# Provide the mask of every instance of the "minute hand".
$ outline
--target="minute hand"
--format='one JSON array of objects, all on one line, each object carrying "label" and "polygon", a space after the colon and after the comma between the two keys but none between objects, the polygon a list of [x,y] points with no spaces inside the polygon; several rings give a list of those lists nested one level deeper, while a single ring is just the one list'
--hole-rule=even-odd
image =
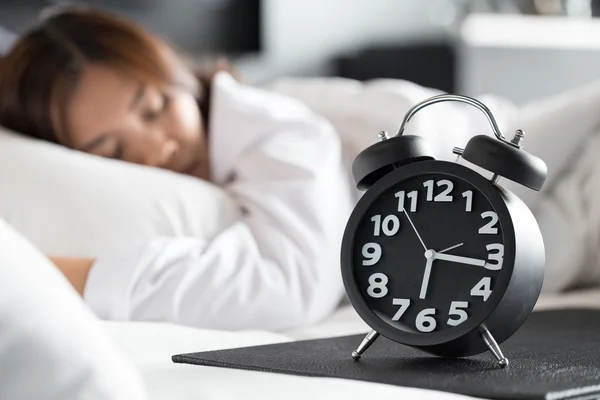
[{"label": "minute hand", "polygon": [[482,266],[482,267],[486,265],[486,261],[478,259],[452,255],[443,253],[436,253],[434,257],[435,259],[465,264],[473,265],[478,266]]}]

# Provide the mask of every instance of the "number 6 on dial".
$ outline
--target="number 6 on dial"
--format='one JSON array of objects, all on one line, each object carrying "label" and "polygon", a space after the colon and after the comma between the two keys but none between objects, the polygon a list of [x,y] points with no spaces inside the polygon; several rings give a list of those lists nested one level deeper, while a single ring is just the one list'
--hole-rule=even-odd
[{"label": "number 6 on dial", "polygon": [[417,329],[421,332],[428,333],[434,331],[436,327],[436,320],[432,317],[435,313],[435,308],[426,308],[419,313],[416,318],[415,324]]}]

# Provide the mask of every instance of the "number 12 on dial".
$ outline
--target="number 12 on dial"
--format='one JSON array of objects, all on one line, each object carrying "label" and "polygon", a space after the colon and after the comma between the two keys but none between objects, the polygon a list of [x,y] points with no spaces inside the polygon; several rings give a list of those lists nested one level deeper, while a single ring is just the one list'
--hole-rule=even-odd
[{"label": "number 12 on dial", "polygon": [[[442,202],[452,202],[453,198],[450,194],[454,187],[453,183],[449,180],[442,180],[435,182],[432,180],[427,180],[423,185],[427,189],[426,198],[427,201]],[[418,190],[414,190],[407,193],[406,191],[399,191],[395,193],[395,196],[398,200],[398,212],[405,212],[407,207],[409,212],[416,212],[417,210]],[[462,193],[462,196],[465,200],[465,212],[471,212],[473,207],[473,190],[467,190]],[[434,196],[433,192],[434,188],[434,183],[438,186],[446,186],[445,190],[438,195]]]}]

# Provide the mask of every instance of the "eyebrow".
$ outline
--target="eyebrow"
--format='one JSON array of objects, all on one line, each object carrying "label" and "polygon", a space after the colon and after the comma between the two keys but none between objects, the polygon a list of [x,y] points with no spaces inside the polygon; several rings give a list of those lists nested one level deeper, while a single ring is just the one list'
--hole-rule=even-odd
[{"label": "eyebrow", "polygon": [[[81,151],[88,152],[101,145],[113,135],[107,134],[103,134],[80,148]],[[146,89],[146,85],[140,84],[138,89],[131,103],[130,108],[132,110],[136,108],[140,102],[144,97]]]}]

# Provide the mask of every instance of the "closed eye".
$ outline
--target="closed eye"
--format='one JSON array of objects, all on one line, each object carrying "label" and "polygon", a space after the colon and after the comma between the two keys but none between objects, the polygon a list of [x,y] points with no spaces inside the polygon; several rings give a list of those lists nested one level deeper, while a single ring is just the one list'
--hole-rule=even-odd
[{"label": "closed eye", "polygon": [[123,153],[124,153],[122,145],[116,138],[117,135],[111,134],[106,134],[100,136],[89,143],[85,145],[80,147],[79,150],[88,153],[94,154],[102,157],[118,159],[123,159]]},{"label": "closed eye", "polygon": [[152,122],[156,120],[167,110],[170,100],[168,96],[164,94],[161,94],[161,102],[159,108],[144,111],[142,115],[143,120],[147,122]]}]

